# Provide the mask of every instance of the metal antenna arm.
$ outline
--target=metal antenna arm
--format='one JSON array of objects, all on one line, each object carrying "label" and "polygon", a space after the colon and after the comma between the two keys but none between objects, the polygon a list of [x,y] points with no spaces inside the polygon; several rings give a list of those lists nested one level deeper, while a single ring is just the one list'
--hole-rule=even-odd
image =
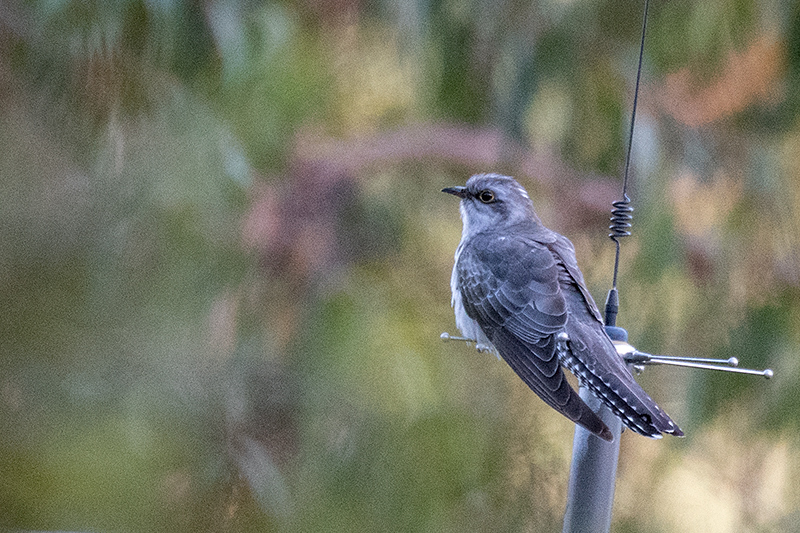
[{"label": "metal antenna arm", "polygon": [[719,371],[761,376],[770,380],[774,374],[772,369],[757,370],[753,369],[739,368],[739,362],[737,358],[733,357],[727,359],[697,358],[676,356],[654,355],[639,351],[626,342],[614,341],[618,353],[622,356],[626,363],[633,365],[634,369],[641,372],[646,365],[663,365]]},{"label": "metal antenna arm", "polygon": [[468,344],[474,344],[477,351],[483,353],[488,353],[492,352],[492,348],[484,344],[478,342],[474,339],[468,338],[467,337],[451,335],[447,332],[444,332],[440,334],[440,339],[445,342],[454,341],[459,341],[464,342]]}]

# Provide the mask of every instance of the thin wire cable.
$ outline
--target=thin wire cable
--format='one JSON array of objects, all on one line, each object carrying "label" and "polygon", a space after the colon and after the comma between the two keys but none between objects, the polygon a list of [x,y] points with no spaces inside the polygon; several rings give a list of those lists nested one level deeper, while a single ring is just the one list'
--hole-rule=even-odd
[{"label": "thin wire cable", "polygon": [[639,55],[632,110],[623,180],[622,192],[623,200],[614,203],[615,210],[611,229],[615,232],[610,235],[616,246],[612,288],[616,290],[619,267],[620,249],[619,237],[630,235],[629,229],[632,209],[629,205],[631,201],[627,194],[627,190],[635,123],[642,67],[649,6],[649,0],[645,0]]}]

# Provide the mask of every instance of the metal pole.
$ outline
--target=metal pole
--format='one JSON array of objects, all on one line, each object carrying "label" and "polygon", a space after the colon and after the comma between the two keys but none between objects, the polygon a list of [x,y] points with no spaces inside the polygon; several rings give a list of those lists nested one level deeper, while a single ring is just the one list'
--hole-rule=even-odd
[{"label": "metal pole", "polygon": [[[599,438],[576,424],[567,502],[562,533],[607,533],[610,529],[622,424],[620,419],[616,416],[596,397],[586,387],[580,387],[579,392],[581,398],[596,412],[609,428],[614,436],[614,442],[607,442]],[[624,329],[616,327],[607,327],[607,332],[612,339],[627,341],[627,333]]]}]

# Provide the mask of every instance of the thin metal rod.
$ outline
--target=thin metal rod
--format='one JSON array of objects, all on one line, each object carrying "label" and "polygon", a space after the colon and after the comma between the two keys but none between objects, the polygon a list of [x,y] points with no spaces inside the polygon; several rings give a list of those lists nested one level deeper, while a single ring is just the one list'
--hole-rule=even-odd
[{"label": "thin metal rod", "polygon": [[[473,339],[461,336],[450,335],[447,331],[440,334],[440,339],[445,342],[454,341],[460,341],[464,342],[469,345],[474,344],[474,348],[481,353],[491,353],[495,350],[488,345],[480,343]],[[499,359],[500,357],[499,353],[495,352],[495,353]]]},{"label": "thin metal rod", "polygon": [[724,371],[736,373],[762,376],[768,379],[772,378],[774,374],[771,369],[758,370],[738,368],[739,361],[735,356],[727,359],[709,358],[699,358],[680,356],[654,355],[639,351],[625,341],[613,341],[619,354],[624,358],[625,362],[641,369],[646,365],[667,365],[710,370]]},{"label": "thin metal rod", "polygon": [[689,360],[680,360],[668,359],[652,358],[645,361],[637,362],[633,361],[633,365],[665,365],[699,369],[723,371],[727,372],[761,376],[767,379],[772,378],[774,374],[771,369],[759,370],[733,367],[716,364],[712,364],[696,362]]},{"label": "thin metal rod", "polygon": [[[698,358],[682,356],[648,355],[649,359],[695,362],[700,363],[707,363],[721,365],[726,365],[729,367],[739,367],[739,360],[735,357],[731,357],[727,359],[709,358]],[[643,353],[637,351],[637,355]]]},{"label": "thin metal rod", "polygon": [[623,196],[626,196],[631,157],[633,139],[639,91],[641,76],[645,41],[647,25],[647,19],[649,4],[649,0],[645,0],[640,46],[634,94],[634,98],[632,108],[631,120],[628,139],[627,151],[623,181],[623,188],[622,190]]},{"label": "thin metal rod", "polygon": [[475,339],[471,339],[466,337],[451,335],[447,332],[443,332],[440,336],[440,339],[446,342],[451,340],[458,341],[462,341],[470,343],[476,343]]},{"label": "thin metal rod", "polygon": [[[642,68],[649,6],[649,0],[645,0],[637,71],[631,117],[624,171],[622,192],[623,202],[628,203],[630,199],[627,194],[628,179],[629,175],[636,115]],[[620,252],[620,244],[618,238],[612,237],[615,243],[615,259],[612,284],[612,288],[616,289],[618,276]]]}]

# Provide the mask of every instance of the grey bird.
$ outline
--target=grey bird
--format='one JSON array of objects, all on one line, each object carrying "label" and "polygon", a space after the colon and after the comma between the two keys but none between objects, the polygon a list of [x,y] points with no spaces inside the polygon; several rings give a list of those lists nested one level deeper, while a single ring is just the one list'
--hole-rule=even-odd
[{"label": "grey bird", "polygon": [[[663,433],[682,436],[682,431],[656,404],[636,382],[605,331],[599,310],[588,290],[577,264],[573,245],[567,238],[545,227],[540,220],[525,189],[511,177],[494,174],[480,174],[471,177],[464,187],[449,187],[442,191],[460,197],[460,211],[463,224],[462,239],[457,248],[451,282],[452,300],[457,326],[465,337],[487,347],[503,358],[520,378],[546,403],[565,416],[604,440],[613,441],[612,433],[601,419],[584,402],[566,380],[562,366],[566,367],[597,396],[633,431],[652,438],[660,438]],[[568,334],[567,350],[557,350],[561,333]]]}]

